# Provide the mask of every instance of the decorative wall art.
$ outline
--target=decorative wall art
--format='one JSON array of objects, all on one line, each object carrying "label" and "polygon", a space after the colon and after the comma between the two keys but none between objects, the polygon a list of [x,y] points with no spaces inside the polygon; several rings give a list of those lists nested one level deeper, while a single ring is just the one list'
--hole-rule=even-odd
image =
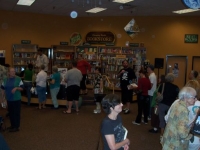
[{"label": "decorative wall art", "polygon": [[135,36],[136,35],[140,32],[139,27],[136,23],[134,19],[132,19],[124,28],[124,29],[129,36],[133,39]]}]

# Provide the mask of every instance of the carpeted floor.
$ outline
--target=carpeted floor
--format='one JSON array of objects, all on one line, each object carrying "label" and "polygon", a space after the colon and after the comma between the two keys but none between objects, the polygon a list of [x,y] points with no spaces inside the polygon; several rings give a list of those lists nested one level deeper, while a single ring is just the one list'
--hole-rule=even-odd
[{"label": "carpeted floor", "polygon": [[[81,107],[79,115],[74,111],[70,114],[64,114],[61,112],[65,109],[64,107],[57,110],[52,110],[50,106],[45,109],[41,110],[37,110],[34,106],[27,106],[26,104],[22,104],[21,115],[21,124],[19,132],[11,133],[7,131],[3,132],[2,133],[11,149],[12,150],[98,150],[103,150],[103,145],[101,140],[100,131],[100,125],[102,120],[105,116],[105,113],[97,114],[97,115],[92,113],[95,106],[85,104]],[[124,126],[128,129],[128,137],[131,141],[130,150],[160,150],[161,146],[159,142],[159,134],[154,134],[147,132],[151,128],[150,121],[148,125],[143,124],[139,126],[131,124],[135,118],[137,114],[137,103],[133,103],[131,107],[131,113],[127,115],[121,114],[123,121]],[[1,108],[0,109],[0,115],[5,116],[7,111]],[[10,127],[9,118],[5,118],[5,124]]]}]

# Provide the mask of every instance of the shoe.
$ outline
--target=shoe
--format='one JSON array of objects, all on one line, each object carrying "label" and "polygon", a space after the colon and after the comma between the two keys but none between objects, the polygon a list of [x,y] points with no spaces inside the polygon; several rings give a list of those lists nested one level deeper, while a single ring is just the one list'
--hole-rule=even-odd
[{"label": "shoe", "polygon": [[59,109],[59,107],[55,108],[57,107],[52,106],[51,109]]},{"label": "shoe", "polygon": [[9,130],[15,128],[11,126],[6,129]]},{"label": "shoe", "polygon": [[8,131],[10,132],[16,132],[20,130],[17,128],[13,128]]},{"label": "shoe", "polygon": [[140,125],[141,124],[134,121],[132,123],[136,125]]},{"label": "shoe", "polygon": [[148,120],[151,120],[151,117],[148,117]]},{"label": "shoe", "polygon": [[144,124],[148,124],[148,122],[144,122]]},{"label": "shoe", "polygon": [[130,112],[129,108],[128,110],[127,108],[124,112],[124,114],[129,114]]},{"label": "shoe", "polygon": [[150,129],[149,132],[152,133],[158,133],[158,130]]},{"label": "shoe", "polygon": [[124,108],[123,111],[126,111],[127,109],[128,108]]},{"label": "shoe", "polygon": [[96,109],[92,112],[95,114],[101,113],[101,110],[100,109]]}]

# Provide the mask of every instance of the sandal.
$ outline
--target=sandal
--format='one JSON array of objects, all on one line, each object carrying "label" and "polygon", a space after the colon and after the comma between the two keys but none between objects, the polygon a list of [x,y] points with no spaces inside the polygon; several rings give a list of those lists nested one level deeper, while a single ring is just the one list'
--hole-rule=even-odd
[{"label": "sandal", "polygon": [[36,109],[42,110],[41,109],[43,108],[36,107]]},{"label": "sandal", "polygon": [[70,113],[72,112],[68,113],[67,110],[64,110],[63,113],[65,114],[72,114]]}]

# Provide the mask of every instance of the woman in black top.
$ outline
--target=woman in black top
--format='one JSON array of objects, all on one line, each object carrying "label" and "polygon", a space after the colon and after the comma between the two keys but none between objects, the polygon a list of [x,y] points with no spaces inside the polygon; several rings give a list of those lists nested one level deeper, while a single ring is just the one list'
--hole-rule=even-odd
[{"label": "woman in black top", "polygon": [[164,87],[163,95],[163,99],[159,104],[158,111],[160,123],[159,126],[161,129],[161,136],[163,135],[165,126],[166,126],[166,123],[164,117],[169,109],[173,102],[177,99],[179,91],[179,87],[178,86],[173,84],[174,79],[175,77],[172,73],[168,73],[165,78],[165,83],[163,83],[162,86],[161,84],[158,90],[158,94],[161,94],[162,92],[162,90],[163,84],[165,84]]},{"label": "woman in black top", "polygon": [[122,111],[122,107],[123,105],[120,101],[120,97],[114,94],[110,94],[106,96],[105,96],[102,101],[102,107],[104,111],[108,114],[106,118],[104,118],[104,119],[101,126],[101,132],[103,137],[104,149],[105,150],[115,149],[116,150],[128,150],[129,148],[130,141],[126,138],[127,132],[127,130],[122,126],[122,122],[121,118],[118,114]]}]

